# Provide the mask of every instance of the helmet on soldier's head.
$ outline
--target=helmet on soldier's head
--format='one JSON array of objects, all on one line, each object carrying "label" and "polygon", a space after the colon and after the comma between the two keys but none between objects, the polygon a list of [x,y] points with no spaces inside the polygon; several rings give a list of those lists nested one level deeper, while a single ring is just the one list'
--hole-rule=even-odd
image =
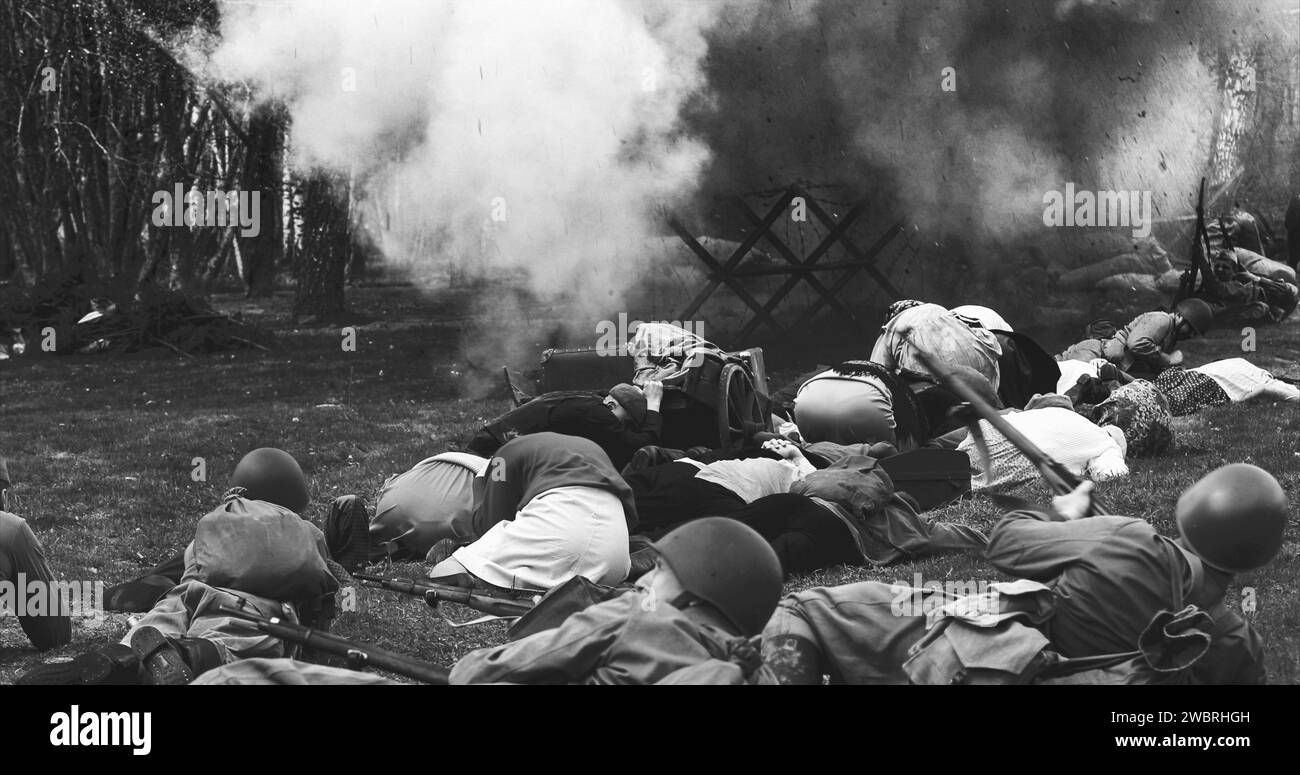
[{"label": "helmet on soldier's head", "polygon": [[288,452],[275,448],[260,448],[247,453],[237,465],[229,480],[230,487],[243,487],[249,499],[267,501],[299,513],[309,504],[310,497],[307,479],[298,463]]},{"label": "helmet on soldier's head", "polygon": [[1197,335],[1203,335],[1211,328],[1214,318],[1213,310],[1208,303],[1201,299],[1195,298],[1190,298],[1180,301],[1175,307],[1173,312],[1181,316],[1186,323],[1194,330]]},{"label": "helmet on soldier's head", "polygon": [[738,521],[722,517],[708,517],[691,521],[671,531],[653,545],[662,560],[671,570],[686,591],[714,607],[743,635],[752,636],[762,631],[780,599],[783,575],[778,557],[766,540],[753,529]]},{"label": "helmet on soldier's head", "polygon": [[1288,506],[1286,496],[1277,480],[1264,469],[1249,464],[1230,464],[1212,471],[1184,492],[1177,503],[1176,520],[1184,544],[1210,566],[1231,573],[1248,571],[1266,565],[1280,549],[1288,517]]}]

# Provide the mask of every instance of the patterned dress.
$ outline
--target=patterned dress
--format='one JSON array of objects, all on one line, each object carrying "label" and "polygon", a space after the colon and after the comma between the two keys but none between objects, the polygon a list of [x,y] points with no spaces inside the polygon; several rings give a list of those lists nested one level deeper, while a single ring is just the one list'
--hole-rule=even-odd
[{"label": "patterned dress", "polygon": [[1160,454],[1172,445],[1173,433],[1171,428],[1172,416],[1167,398],[1151,381],[1138,379],[1117,389],[1106,400],[1092,408],[1090,418],[1100,426],[1115,425],[1123,431],[1128,443],[1128,453],[1129,457]]},{"label": "patterned dress", "polygon": [[1154,382],[1155,387],[1166,396],[1171,414],[1176,417],[1194,413],[1209,407],[1224,405],[1230,402],[1230,398],[1216,380],[1204,373],[1179,367],[1171,367],[1160,374]]}]

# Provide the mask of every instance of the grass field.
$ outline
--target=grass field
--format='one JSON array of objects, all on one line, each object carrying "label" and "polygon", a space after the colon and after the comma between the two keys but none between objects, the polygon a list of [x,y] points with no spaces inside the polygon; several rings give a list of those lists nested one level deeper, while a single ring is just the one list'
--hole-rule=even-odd
[{"label": "grass field", "polygon": [[[117,583],[175,553],[191,539],[195,522],[215,505],[230,471],[243,452],[259,446],[281,446],[296,455],[313,481],[313,504],[306,516],[318,520],[331,497],[359,493],[370,503],[383,479],[452,444],[508,405],[503,391],[483,396],[483,386],[496,383],[498,362],[466,343],[467,307],[450,299],[425,300],[407,289],[355,290],[351,303],[384,319],[360,328],[357,352],[343,352],[339,328],[289,329],[282,297],[258,304],[228,297],[217,302],[275,330],[276,346],[268,353],[252,350],[186,359],[166,351],[116,358],[100,355],[17,359],[0,364],[0,453],[8,458],[15,484],[13,510],[30,521],[63,578]],[[1176,447],[1163,457],[1131,461],[1133,476],[1098,488],[1117,512],[1148,519],[1167,535],[1173,532],[1171,513],[1178,494],[1201,475],[1224,462],[1253,461],[1278,475],[1294,504],[1300,502],[1300,405],[1262,402],[1215,409],[1176,421]],[[368,590],[360,592],[358,610],[340,616],[335,631],[446,665],[477,646],[500,642],[505,628],[500,623],[453,629],[416,600]],[[1292,517],[1282,554],[1267,568],[1239,577],[1228,598],[1235,608],[1246,588],[1254,589],[1255,610],[1244,614],[1266,639],[1270,682],[1295,684],[1300,678],[1300,572],[1297,565],[1297,524]],[[871,579],[889,581],[999,578],[976,554],[958,554],[881,569],[837,568],[791,581],[790,589]],[[122,635],[128,623],[122,614],[77,622],[73,644],[52,654],[35,654],[13,617],[0,618],[0,685],[44,658],[68,656]],[[1259,331],[1255,363],[1295,377],[1300,361],[1300,327],[1295,319]],[[1239,328],[1185,346],[1190,365],[1241,354]],[[494,330],[534,354],[543,346],[536,320],[494,320]],[[938,517],[988,529],[997,513],[983,498],[947,508]],[[768,368],[787,378],[816,362],[808,349],[770,347]],[[840,350],[820,358],[862,357],[871,342],[843,342]],[[207,481],[193,481],[194,457],[205,460]],[[1034,484],[1021,494],[1045,499],[1047,493]],[[1070,334],[1043,342],[1058,351]],[[449,605],[449,614],[464,620],[472,613]],[[415,565],[392,570],[415,573]]]}]

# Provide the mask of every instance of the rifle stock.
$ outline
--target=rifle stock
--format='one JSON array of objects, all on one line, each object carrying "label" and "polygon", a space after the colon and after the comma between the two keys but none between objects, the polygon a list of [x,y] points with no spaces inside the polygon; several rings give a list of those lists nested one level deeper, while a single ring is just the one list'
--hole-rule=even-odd
[{"label": "rifle stock", "polygon": [[431,607],[441,602],[450,602],[460,604],[490,615],[504,617],[519,617],[533,608],[534,603],[528,600],[507,598],[473,592],[463,588],[414,579],[388,578],[366,574],[352,574],[358,581],[400,593],[423,598]]},{"label": "rifle stock", "polygon": [[[968,386],[953,376],[952,372],[920,350],[915,353],[917,358],[942,385],[968,404],[981,419],[985,420],[1037,467],[1041,476],[1053,491],[1060,495],[1068,494],[1084,481],[1063,465],[1038,448],[1030,439],[1005,420],[992,406]],[[1108,509],[1095,496],[1090,500],[1089,516],[1103,516],[1109,514]]]},{"label": "rifle stock", "polygon": [[281,640],[344,657],[352,668],[375,667],[429,684],[444,685],[448,683],[448,669],[374,646],[355,642],[335,635],[281,620],[277,617],[267,618],[240,608],[222,604],[217,607],[223,614],[255,624],[259,630]]}]

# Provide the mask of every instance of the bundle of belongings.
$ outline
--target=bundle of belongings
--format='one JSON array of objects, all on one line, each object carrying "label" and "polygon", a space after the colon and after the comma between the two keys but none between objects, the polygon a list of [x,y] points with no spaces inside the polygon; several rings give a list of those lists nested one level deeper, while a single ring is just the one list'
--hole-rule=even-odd
[{"label": "bundle of belongings", "polygon": [[667,323],[651,322],[638,325],[628,346],[634,362],[633,384],[640,386],[654,380],[669,385],[681,385],[691,375],[691,367],[699,366],[707,359],[723,361],[730,357],[725,351],[691,331]]},{"label": "bundle of belongings", "polygon": [[[464,443],[464,450],[479,456],[490,456],[504,443],[519,436],[546,431],[582,437],[598,443],[619,470],[625,469],[639,449],[662,444],[683,448],[701,446],[712,448],[736,446],[743,435],[764,430],[765,387],[760,349],[729,354],[693,332],[668,323],[639,323],[626,347],[631,357],[617,356],[608,349],[546,350],[539,384],[548,390],[532,398],[507,375],[507,381],[522,401],[514,409],[492,420]],[[607,387],[617,379],[631,379]]]},{"label": "bundle of belongings", "polygon": [[[668,435],[680,444],[683,439],[681,425],[701,422],[710,416],[733,414],[747,435],[766,429],[756,422],[752,409],[765,418],[767,395],[760,350],[727,352],[693,332],[667,323],[651,322],[638,326],[628,346],[634,365],[632,384],[641,388],[656,382],[673,389],[667,398],[664,411],[676,411],[679,419],[677,432]],[[745,374],[740,395],[735,395],[724,381],[728,372],[738,369]],[[711,446],[727,446],[732,440],[715,434],[709,434]],[[705,436],[695,433],[684,436],[697,443],[704,443]]]}]

